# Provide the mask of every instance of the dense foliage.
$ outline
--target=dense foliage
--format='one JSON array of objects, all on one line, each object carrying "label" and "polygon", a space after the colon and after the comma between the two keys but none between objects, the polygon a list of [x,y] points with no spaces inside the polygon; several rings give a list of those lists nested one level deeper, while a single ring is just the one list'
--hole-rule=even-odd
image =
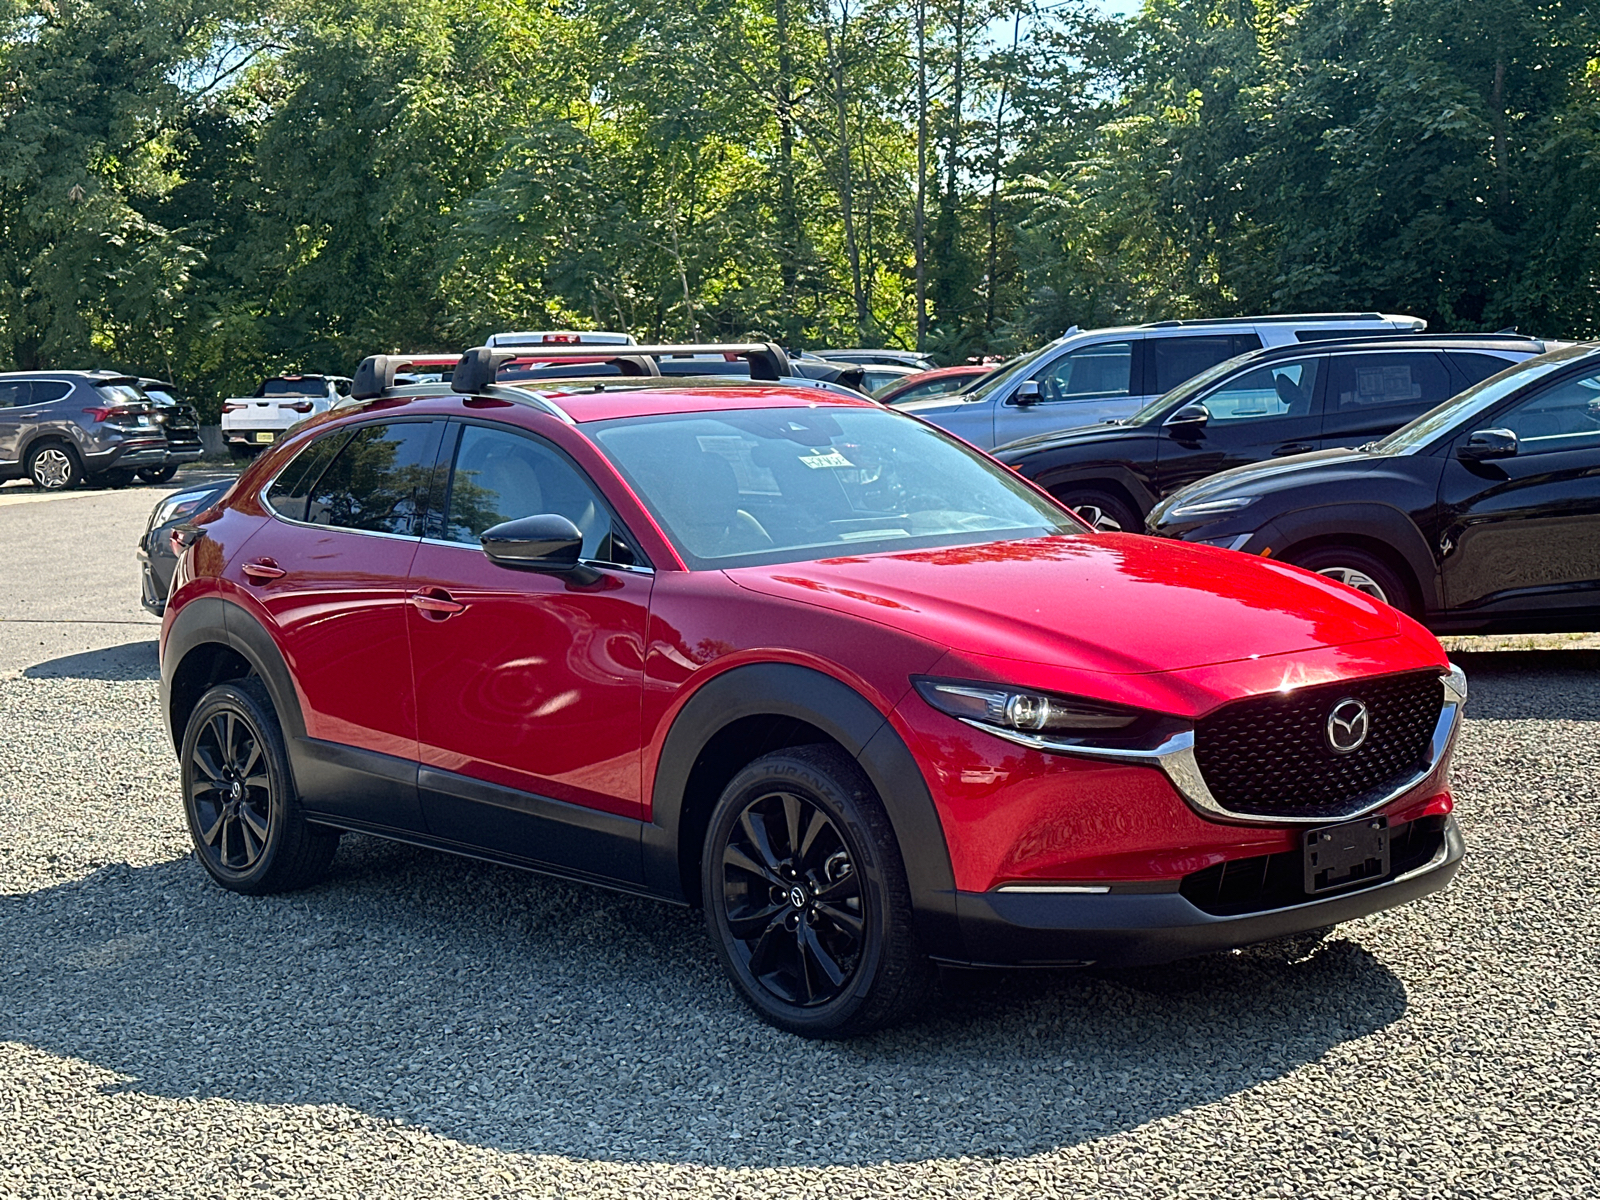
[{"label": "dense foliage", "polygon": [[348,370],[368,351],[459,348],[500,327],[622,327],[651,338],[768,335],[792,344],[920,343],[952,357],[1031,344],[1073,323],[1279,310],[1371,308],[1416,312],[1440,328],[1519,327],[1551,336],[1600,335],[1600,15],[1568,0],[1151,0],[1133,21],[1108,20],[1095,8],[997,0],[0,0],[0,366],[103,365],[177,377],[207,400],[276,369]]}]

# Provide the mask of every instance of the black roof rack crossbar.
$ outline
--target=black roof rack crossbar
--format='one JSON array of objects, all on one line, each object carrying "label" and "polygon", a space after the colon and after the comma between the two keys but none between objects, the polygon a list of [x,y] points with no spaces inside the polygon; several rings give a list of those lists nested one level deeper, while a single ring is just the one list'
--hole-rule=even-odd
[{"label": "black roof rack crossbar", "polygon": [[453,391],[468,393],[479,391],[493,382],[500,367],[514,359],[530,359],[541,362],[555,362],[574,359],[615,365],[623,375],[660,375],[657,358],[703,355],[736,356],[748,360],[752,379],[775,382],[793,374],[787,355],[774,343],[742,343],[634,345],[612,347],[600,344],[565,343],[503,348],[477,347],[463,354],[451,378]]}]

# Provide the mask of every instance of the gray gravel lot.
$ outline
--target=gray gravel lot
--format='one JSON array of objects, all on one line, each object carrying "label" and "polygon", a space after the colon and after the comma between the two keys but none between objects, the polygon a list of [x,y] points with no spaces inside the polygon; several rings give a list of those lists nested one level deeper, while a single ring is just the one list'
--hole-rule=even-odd
[{"label": "gray gravel lot", "polygon": [[[27,576],[6,566],[0,584],[0,1197],[888,1195],[1209,1196],[1579,1196],[1600,1194],[1596,880],[1600,802],[1600,652],[1581,650],[1459,653],[1475,688],[1456,773],[1469,860],[1450,892],[1346,927],[1308,957],[1263,949],[1140,972],[960,977],[919,1024],[847,1045],[809,1044],[756,1023],[722,980],[696,916],[679,909],[364,838],[346,838],[328,883],[294,896],[249,900],[218,890],[187,855],[174,762],[155,707],[154,623],[141,623],[131,551],[155,491],[0,506],[0,543],[33,556]],[[66,543],[79,603],[30,600]],[[24,638],[15,620],[31,602],[41,624]]]}]

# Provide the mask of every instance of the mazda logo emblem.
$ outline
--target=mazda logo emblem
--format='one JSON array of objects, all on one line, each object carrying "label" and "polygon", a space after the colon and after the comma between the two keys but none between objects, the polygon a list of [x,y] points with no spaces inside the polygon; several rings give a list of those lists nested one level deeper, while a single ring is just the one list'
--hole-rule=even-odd
[{"label": "mazda logo emblem", "polygon": [[1337,754],[1348,754],[1360,748],[1368,737],[1370,725],[1369,709],[1365,703],[1355,698],[1345,698],[1336,703],[1329,712],[1325,727],[1326,738],[1331,749]]}]

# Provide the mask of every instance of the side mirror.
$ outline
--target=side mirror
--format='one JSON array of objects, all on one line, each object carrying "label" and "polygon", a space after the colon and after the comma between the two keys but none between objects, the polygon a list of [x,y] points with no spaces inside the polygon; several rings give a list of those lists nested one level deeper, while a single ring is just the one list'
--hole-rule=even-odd
[{"label": "side mirror", "polygon": [[1211,414],[1205,404],[1200,402],[1193,402],[1182,406],[1167,418],[1165,425],[1173,430],[1174,436],[1188,436],[1199,432],[1209,421]]},{"label": "side mirror", "polygon": [[564,576],[579,584],[590,583],[601,577],[598,571],[579,563],[583,534],[570,519],[556,514],[541,514],[499,523],[479,535],[483,551],[492,562],[501,566]]},{"label": "side mirror", "polygon": [[1466,443],[1457,448],[1457,458],[1466,461],[1482,461],[1510,457],[1518,455],[1519,445],[1517,434],[1507,429],[1487,429],[1471,432]]},{"label": "side mirror", "polygon": [[1017,407],[1027,407],[1039,403],[1041,394],[1039,385],[1036,380],[1026,380],[1021,382],[1013,393],[1009,402]]}]

